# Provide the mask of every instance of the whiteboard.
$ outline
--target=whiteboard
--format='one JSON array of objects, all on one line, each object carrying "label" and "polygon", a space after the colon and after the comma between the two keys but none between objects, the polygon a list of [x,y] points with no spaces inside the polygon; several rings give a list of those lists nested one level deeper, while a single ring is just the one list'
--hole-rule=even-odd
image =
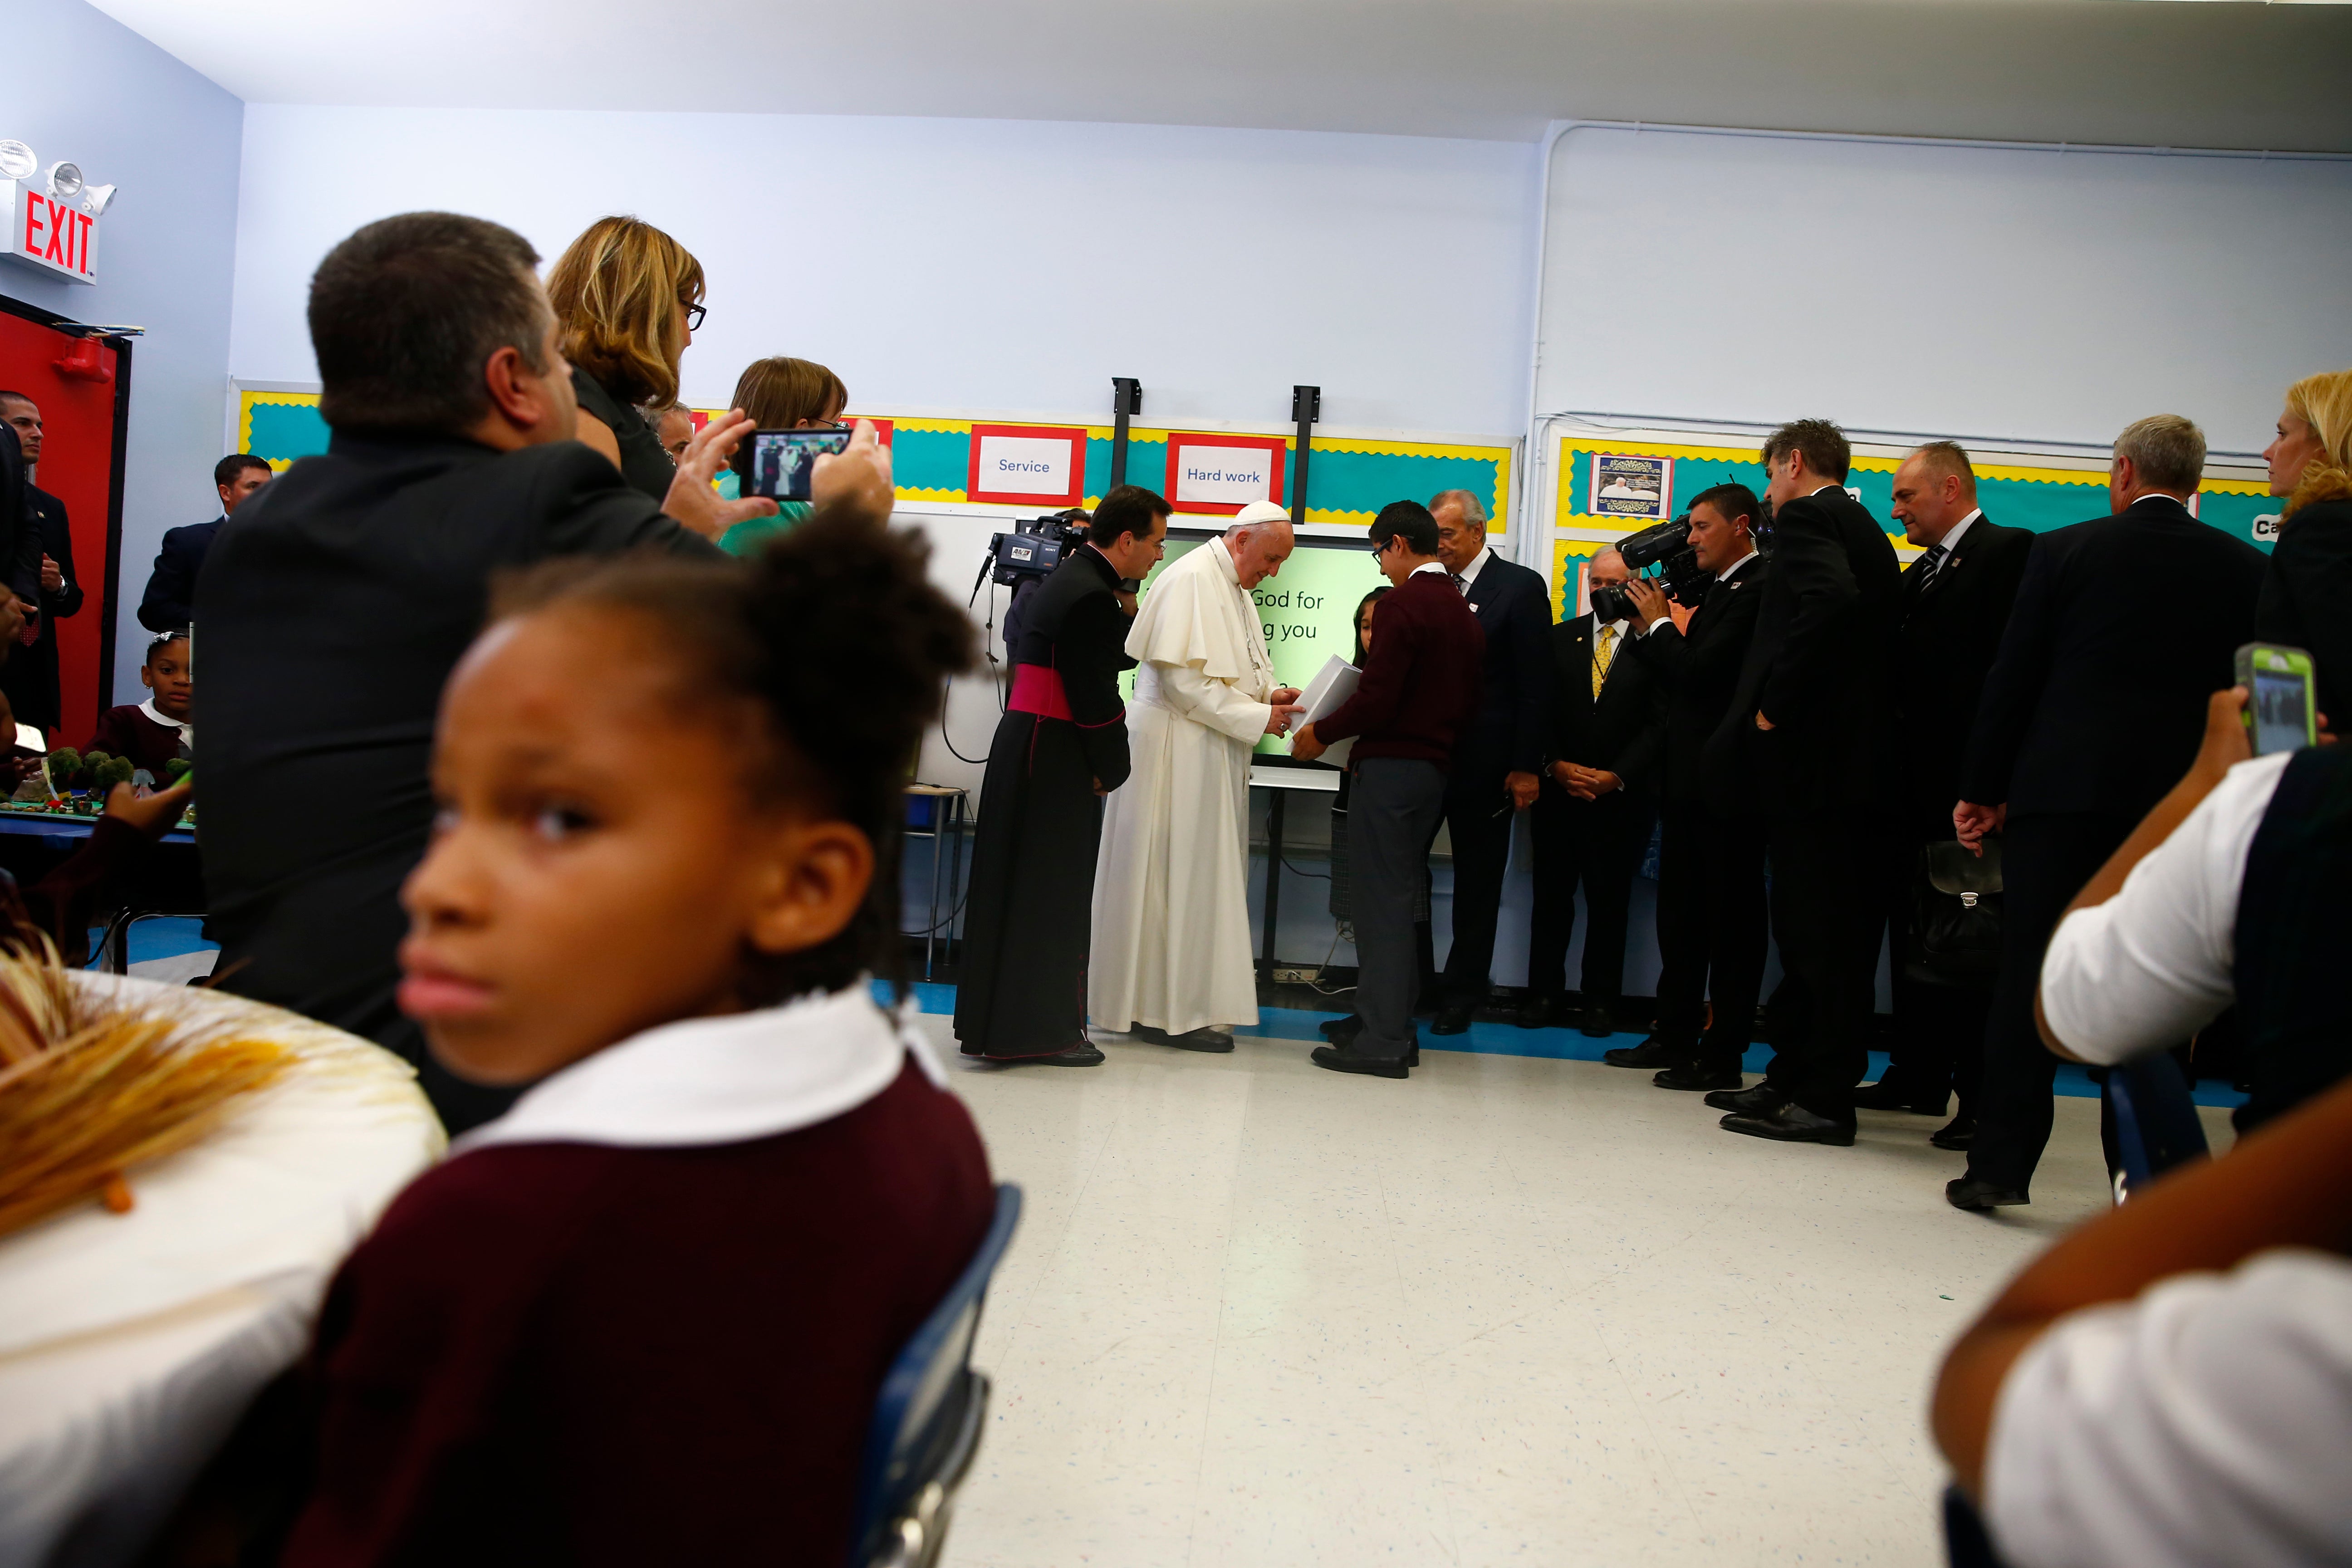
[{"label": "whiteboard", "polygon": [[2284,385],[2305,374],[2352,365],[2352,160],[2061,150],[1578,126],[1559,140],[1546,196],[1540,352],[1534,381],[1536,411],[1632,414],[1767,424],[1815,415],[1874,431],[2104,446],[2133,418],[2166,411],[2197,419],[2216,450],[2252,453],[2268,441]]}]

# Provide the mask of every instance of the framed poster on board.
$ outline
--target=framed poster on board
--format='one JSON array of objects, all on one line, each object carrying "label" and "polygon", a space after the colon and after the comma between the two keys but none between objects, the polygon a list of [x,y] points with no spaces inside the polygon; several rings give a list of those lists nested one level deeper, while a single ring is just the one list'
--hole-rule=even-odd
[{"label": "framed poster on board", "polygon": [[1167,435],[1167,498],[1177,513],[1232,516],[1254,500],[1284,501],[1287,446],[1284,437],[1174,433]]},{"label": "framed poster on board", "polygon": [[975,424],[971,426],[966,495],[969,501],[1064,509],[1083,505],[1087,435],[1083,427]]}]

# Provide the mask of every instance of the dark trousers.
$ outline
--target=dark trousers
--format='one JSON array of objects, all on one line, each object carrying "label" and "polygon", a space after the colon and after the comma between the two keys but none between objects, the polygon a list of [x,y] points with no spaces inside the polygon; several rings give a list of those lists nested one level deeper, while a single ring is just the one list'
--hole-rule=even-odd
[{"label": "dark trousers", "polygon": [[1533,880],[1528,988],[1534,994],[1557,995],[1565,990],[1567,955],[1575,924],[1575,893],[1581,883],[1589,919],[1580,984],[1587,1005],[1613,1005],[1621,996],[1632,884],[1655,816],[1652,801],[1620,789],[1592,801],[1580,800],[1547,780],[1532,810]]},{"label": "dark trousers", "polygon": [[[1679,1067],[1709,1071],[1738,1070],[1751,1039],[1769,940],[1765,882],[1766,833],[1761,818],[1719,818],[1698,804],[1669,802],[1663,808],[1657,935],[1663,963],[1657,988],[1657,1035]],[[1715,1005],[1708,1022],[1707,1000]]]},{"label": "dark trousers", "polygon": [[1445,775],[1433,763],[1370,757],[1356,764],[1349,821],[1355,934],[1360,966],[1355,1011],[1363,1026],[1352,1047],[1359,1053],[1392,1059],[1402,1057],[1414,1042],[1412,1012],[1420,979],[1415,956],[1414,906],[1427,862],[1427,848],[1444,807]]},{"label": "dark trousers", "polygon": [[2026,1192],[2053,1128],[2054,1077],[2058,1060],[2041,1041],[2032,1013],[2042,957],[2060,914],[2137,824],[2135,816],[2086,813],[2011,818],[2003,831],[2002,960],[1986,1025],[1982,1084],[1977,1099],[1977,1130],[1969,1155],[1968,1175],[2000,1187]]},{"label": "dark trousers", "polygon": [[1911,961],[1911,918],[1916,891],[1921,879],[1920,856],[1928,842],[1948,842],[1953,836],[1947,822],[1943,833],[1906,839],[1888,868],[1888,933],[1894,1031],[1886,1078],[1900,1085],[1915,1106],[1932,1109],[1957,1093],[1958,1118],[1973,1118],[1981,1081],[1986,1021],[1992,996],[1990,985],[1956,985],[1913,978],[1906,973]]},{"label": "dark trousers", "polygon": [[1868,1039],[1874,1011],[1876,968],[1885,923],[1885,869],[1897,840],[1889,822],[1865,810],[1809,810],[1777,813],[1769,821],[1770,920],[1784,973],[1766,1009],[1776,1050],[1766,1080],[1813,1114],[1843,1121],[1853,1119],[1853,1091],[1868,1067]]},{"label": "dark trousers", "polygon": [[1452,943],[1444,974],[1445,1001],[1456,1006],[1475,1006],[1487,995],[1500,903],[1509,854],[1515,810],[1504,786],[1505,768],[1489,763],[1458,766],[1448,786],[1443,808],[1453,853]]}]

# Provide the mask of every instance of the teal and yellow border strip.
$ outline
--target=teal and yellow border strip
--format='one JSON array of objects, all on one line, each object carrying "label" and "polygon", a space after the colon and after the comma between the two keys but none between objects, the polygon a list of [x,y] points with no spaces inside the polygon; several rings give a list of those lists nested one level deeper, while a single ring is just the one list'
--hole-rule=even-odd
[{"label": "teal and yellow border strip", "polygon": [[[1495,533],[1504,533],[1511,508],[1512,447],[1330,437],[1314,440],[1305,514],[1308,523],[1367,526],[1383,505],[1400,499],[1425,500],[1442,489],[1467,489],[1481,499]],[[1108,426],[1045,426],[1045,422],[894,417],[891,442],[898,497],[904,501],[966,504],[971,426],[1013,424],[1087,430],[1086,504],[1092,507],[1109,486],[1113,431]],[[318,395],[238,389],[237,445],[282,471],[299,458],[326,450],[327,428],[317,415]],[[1130,427],[1127,479],[1165,495],[1169,428]],[[1295,453],[1295,432],[1196,432],[1280,436],[1286,453]],[[1284,504],[1290,504],[1295,464],[1286,458]]]}]

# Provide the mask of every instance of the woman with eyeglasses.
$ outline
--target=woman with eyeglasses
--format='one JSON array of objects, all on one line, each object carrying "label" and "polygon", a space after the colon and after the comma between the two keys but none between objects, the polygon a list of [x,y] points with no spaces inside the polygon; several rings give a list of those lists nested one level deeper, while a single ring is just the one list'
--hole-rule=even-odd
[{"label": "woman with eyeglasses", "polygon": [[572,365],[579,415],[577,438],[611,459],[629,485],[658,500],[665,498],[677,470],[638,408],[645,404],[664,406],[677,401],[679,360],[704,316],[705,277],[698,260],[667,233],[631,216],[609,216],[598,220],[572,243],[550,273],[546,288],[559,322],[561,350]]},{"label": "woman with eyeglasses", "polygon": [[[778,356],[755,361],[740,376],[731,403],[754,420],[756,430],[839,429],[848,398],[844,382],[827,367],[803,359]],[[738,556],[749,555],[797,525],[811,510],[809,503],[779,500],[777,514],[752,519],[733,527],[719,541],[720,548]],[[720,478],[720,492],[737,491],[750,474],[752,443],[747,439],[740,444],[730,460],[733,475]]]}]

